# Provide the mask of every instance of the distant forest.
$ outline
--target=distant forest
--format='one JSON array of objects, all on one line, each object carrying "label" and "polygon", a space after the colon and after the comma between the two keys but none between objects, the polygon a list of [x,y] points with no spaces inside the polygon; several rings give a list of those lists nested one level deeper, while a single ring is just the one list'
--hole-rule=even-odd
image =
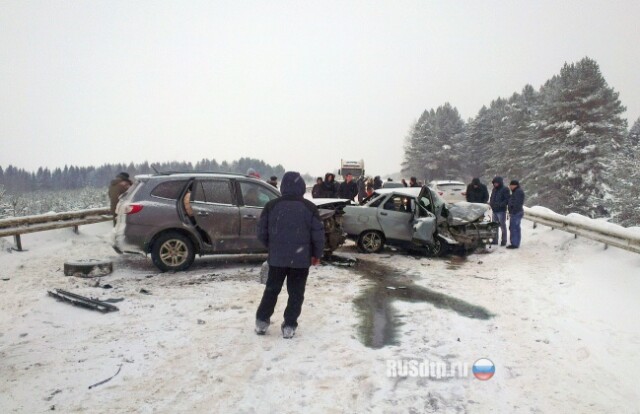
[{"label": "distant forest", "polygon": [[51,191],[81,189],[87,187],[106,188],[119,172],[127,172],[132,177],[138,174],[144,174],[155,173],[151,166],[161,172],[176,171],[196,171],[246,173],[251,167],[266,180],[273,175],[281,178],[285,171],[282,165],[272,166],[261,160],[249,158],[241,158],[230,163],[226,161],[219,163],[214,159],[204,159],[194,164],[190,162],[179,162],[151,163],[145,162],[138,164],[105,164],[99,167],[87,166],[80,167],[71,165],[51,170],[47,168],[39,168],[35,173],[10,165],[4,168],[0,165],[0,191],[5,191],[10,194],[21,194],[34,191]]},{"label": "distant forest", "polygon": [[413,175],[426,180],[453,178],[468,180],[477,176],[490,187],[493,176],[503,176],[507,184],[512,179],[518,179],[527,196],[525,204],[529,206],[541,205],[563,214],[578,213],[592,217],[608,217],[619,223],[638,226],[640,222],[640,118],[628,129],[628,121],[621,116],[626,109],[619,99],[619,93],[607,84],[596,61],[587,57],[576,63],[566,63],[561,70],[537,90],[526,84],[521,91],[507,98],[498,98],[480,109],[477,115],[465,122],[455,107],[447,102],[435,109],[425,110],[411,127],[405,142],[405,154],[402,171],[406,176]]}]

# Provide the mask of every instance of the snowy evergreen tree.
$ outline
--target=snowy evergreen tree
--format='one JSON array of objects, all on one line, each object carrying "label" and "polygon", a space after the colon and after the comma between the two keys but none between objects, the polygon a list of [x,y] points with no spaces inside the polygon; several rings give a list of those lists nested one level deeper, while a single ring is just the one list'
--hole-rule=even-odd
[{"label": "snowy evergreen tree", "polygon": [[538,95],[531,85],[526,85],[523,89],[521,94],[515,94],[509,99],[505,108],[505,116],[503,120],[503,129],[504,137],[502,143],[501,154],[504,159],[504,171],[500,173],[510,179],[522,179],[528,172],[537,169],[536,155],[537,141],[537,125],[535,121],[538,111]]},{"label": "snowy evergreen tree", "polygon": [[463,167],[463,173],[470,177],[484,177],[489,169],[488,161],[491,153],[491,145],[487,145],[493,139],[490,115],[489,109],[484,105],[477,115],[467,123],[466,134],[466,138],[464,148],[466,155]]},{"label": "snowy evergreen tree", "polygon": [[626,133],[626,121],[619,116],[626,110],[618,98],[618,93],[608,86],[596,62],[588,57],[575,64],[565,64],[559,75],[555,76],[541,88],[541,101],[537,124],[541,130],[536,144],[534,155],[538,168],[530,170],[525,179],[529,190],[529,200],[535,204],[545,205],[560,213],[577,212],[593,216],[607,215],[615,196],[612,189],[615,184],[615,167],[612,162],[616,152],[620,150]]},{"label": "snowy evergreen tree", "polygon": [[466,172],[472,177],[478,177],[483,178],[483,181],[488,181],[496,175],[504,175],[506,170],[506,162],[504,150],[505,142],[507,141],[506,126],[506,109],[507,101],[501,98],[498,98],[490,103],[489,108],[483,107],[468,128],[466,144],[464,150],[465,153],[469,154],[469,158],[466,164]]},{"label": "snowy evergreen tree", "polygon": [[428,180],[450,178],[459,178],[461,174],[461,148],[465,138],[464,133],[465,125],[457,109],[446,103],[435,110],[425,111],[415,125],[406,140],[405,151],[405,159],[403,165],[403,173],[416,176]]},{"label": "snowy evergreen tree", "polygon": [[624,145],[624,150],[619,152],[614,160],[616,171],[616,184],[614,188],[617,194],[614,203],[612,222],[613,221],[626,226],[640,226],[640,118],[634,124],[627,135]]},{"label": "snowy evergreen tree", "polygon": [[426,162],[422,149],[425,146],[423,128],[427,125],[427,120],[431,114],[425,110],[414,124],[405,140],[404,153],[405,151],[404,159],[402,166],[402,173],[409,176],[420,176],[424,169]]},{"label": "snowy evergreen tree", "polygon": [[638,118],[633,125],[630,130],[627,139],[627,144],[629,148],[631,154],[640,154],[640,118]]}]

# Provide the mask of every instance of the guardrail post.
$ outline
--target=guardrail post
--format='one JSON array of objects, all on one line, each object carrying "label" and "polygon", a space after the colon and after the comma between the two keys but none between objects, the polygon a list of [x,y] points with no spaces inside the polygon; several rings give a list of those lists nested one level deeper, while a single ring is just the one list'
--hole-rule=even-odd
[{"label": "guardrail post", "polygon": [[19,234],[15,234],[17,235],[14,235],[14,239],[16,246],[15,250],[18,251],[22,251],[21,237]]},{"label": "guardrail post", "polygon": [[77,225],[75,226],[73,226],[73,231],[75,234],[79,234],[79,226]]}]

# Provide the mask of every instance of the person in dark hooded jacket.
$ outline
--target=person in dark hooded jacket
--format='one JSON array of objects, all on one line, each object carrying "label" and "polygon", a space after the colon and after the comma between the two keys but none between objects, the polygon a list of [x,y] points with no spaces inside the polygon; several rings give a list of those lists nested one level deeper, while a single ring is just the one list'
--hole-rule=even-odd
[{"label": "person in dark hooded jacket", "polygon": [[312,198],[322,198],[322,195],[323,181],[322,177],[317,177],[316,182],[312,189]]},{"label": "person in dark hooded jacket", "polygon": [[331,173],[326,173],[324,181],[322,184],[322,189],[320,198],[337,198],[337,193],[338,187],[335,181],[335,175]]},{"label": "person in dark hooded jacket", "polygon": [[510,223],[509,227],[510,237],[510,245],[506,248],[513,249],[519,248],[521,241],[521,229],[520,224],[524,214],[524,206],[525,194],[520,185],[518,180],[511,180],[509,187],[512,193],[508,203],[508,209],[510,217]]},{"label": "person in dark hooded jacket", "polygon": [[284,174],[281,183],[282,196],[267,203],[262,212],[258,223],[257,232],[258,238],[268,249],[268,259],[269,271],[265,289],[256,314],[256,334],[265,335],[279,295],[286,278],[289,298],[284,314],[284,321],[281,327],[284,338],[290,338],[294,335],[304,299],[305,288],[310,266],[319,264],[324,248],[324,226],[319,216],[317,207],[303,197],[306,190],[305,182],[298,172],[289,171]]},{"label": "person in dark hooded jacket", "polygon": [[383,183],[380,176],[375,176],[373,182],[373,189],[376,190],[382,188],[383,184]]},{"label": "person in dark hooded jacket", "polygon": [[[489,203],[493,213],[493,221],[500,223],[501,235],[501,246],[506,246],[507,240],[507,232],[506,221],[507,207],[510,196],[510,192],[508,188],[504,186],[503,177],[497,176],[492,180],[493,188],[491,194]],[[497,238],[492,244],[498,244]]]},{"label": "person in dark hooded jacket", "polygon": [[482,184],[479,178],[472,178],[472,182],[467,186],[466,193],[466,201],[474,203],[487,203],[489,199],[489,194],[486,185]]}]

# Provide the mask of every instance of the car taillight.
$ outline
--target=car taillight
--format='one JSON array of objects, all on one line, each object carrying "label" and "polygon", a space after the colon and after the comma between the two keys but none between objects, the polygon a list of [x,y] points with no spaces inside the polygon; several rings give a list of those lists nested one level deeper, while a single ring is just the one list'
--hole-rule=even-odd
[{"label": "car taillight", "polygon": [[441,191],[440,191],[437,193],[441,196],[445,193]]},{"label": "car taillight", "polygon": [[143,206],[140,204],[131,204],[127,205],[125,210],[125,214],[129,215],[138,213],[139,212],[143,209]]},{"label": "car taillight", "polygon": [[462,193],[461,191],[461,195],[466,196],[466,192],[463,191]]}]

